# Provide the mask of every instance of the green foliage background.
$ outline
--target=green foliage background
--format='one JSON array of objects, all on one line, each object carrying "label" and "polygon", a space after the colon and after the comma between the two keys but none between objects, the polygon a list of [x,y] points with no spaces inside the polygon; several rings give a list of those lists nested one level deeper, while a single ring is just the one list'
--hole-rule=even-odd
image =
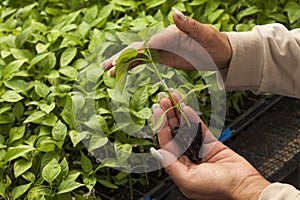
[{"label": "green foliage background", "polygon": [[[299,1],[282,0],[170,0],[142,0],[138,1],[128,0],[97,1],[93,0],[26,0],[22,1],[8,0],[1,1],[0,8],[0,191],[0,199],[70,199],[74,197],[78,199],[101,199],[101,193],[113,194],[117,189],[135,182],[147,184],[145,177],[135,178],[124,172],[113,173],[108,164],[100,163],[82,146],[81,139],[92,136],[85,132],[77,132],[75,129],[71,95],[75,81],[78,77],[79,71],[90,69],[93,73],[87,74],[89,81],[94,82],[103,75],[99,83],[96,98],[100,106],[95,120],[110,133],[112,138],[122,142],[116,149],[123,155],[132,151],[131,146],[143,143],[147,147],[155,145],[147,140],[134,141],[121,139],[112,133],[117,131],[113,125],[112,116],[108,103],[112,97],[108,90],[114,86],[114,79],[106,75],[97,64],[104,60],[106,50],[115,51],[120,50],[119,44],[128,45],[136,40],[121,33],[128,30],[140,31],[148,27],[164,28],[172,23],[172,6],[182,11],[187,15],[203,23],[208,23],[222,31],[249,31],[256,25],[279,22],[283,24],[290,29],[300,27],[300,6]],[[229,93],[229,106],[238,109],[244,93]],[[150,96],[139,109],[147,108],[157,99],[157,90],[151,93],[147,90],[146,96]],[[204,84],[197,74],[186,74],[192,84]],[[99,147],[107,142],[102,137],[94,139],[93,148]],[[103,52],[100,57],[94,52]],[[202,112],[209,113],[209,109]],[[79,98],[78,102],[85,101]],[[146,123],[144,118],[141,123]]]}]

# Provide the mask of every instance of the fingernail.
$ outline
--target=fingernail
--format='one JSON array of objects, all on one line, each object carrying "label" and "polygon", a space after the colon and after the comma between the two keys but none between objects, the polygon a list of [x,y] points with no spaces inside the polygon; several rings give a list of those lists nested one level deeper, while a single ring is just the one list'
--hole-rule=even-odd
[{"label": "fingernail", "polygon": [[155,112],[153,111],[157,109],[160,108],[160,105],[157,103],[156,103],[152,105],[152,111]]},{"label": "fingernail", "polygon": [[117,58],[112,61],[112,65],[115,66],[116,64],[116,62]]},{"label": "fingernail", "polygon": [[105,69],[107,64],[107,60],[103,61],[99,66],[101,68]]},{"label": "fingernail", "polygon": [[180,108],[183,109],[183,107],[187,106],[183,103],[180,103]]},{"label": "fingernail", "polygon": [[176,91],[174,90],[176,89],[172,88],[167,89],[172,93]]},{"label": "fingernail", "polygon": [[158,95],[158,101],[162,100],[161,99],[166,97],[166,96],[165,92],[160,92]]},{"label": "fingernail", "polygon": [[154,158],[155,158],[159,161],[161,162],[163,159],[163,157],[161,153],[153,147],[152,148],[151,146],[150,151]]},{"label": "fingernail", "polygon": [[186,20],[186,17],[182,12],[175,8],[173,8],[173,9],[175,13],[179,18],[179,19],[184,20]]},{"label": "fingernail", "polygon": [[116,67],[112,67],[112,68],[108,70],[107,74],[109,77],[112,76],[111,72],[116,69],[114,68]]}]

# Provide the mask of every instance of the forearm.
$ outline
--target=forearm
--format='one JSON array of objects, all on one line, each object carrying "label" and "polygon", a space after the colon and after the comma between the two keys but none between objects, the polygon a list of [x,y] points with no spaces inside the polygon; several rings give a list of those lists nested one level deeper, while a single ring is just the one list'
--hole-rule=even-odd
[{"label": "forearm", "polygon": [[227,90],[254,90],[259,93],[266,92],[300,98],[300,33],[300,29],[296,29],[292,31],[288,31],[285,27],[279,24],[271,24],[273,25],[256,26],[251,32],[232,32],[226,33],[231,44],[233,52],[232,57],[225,80],[225,85]]}]

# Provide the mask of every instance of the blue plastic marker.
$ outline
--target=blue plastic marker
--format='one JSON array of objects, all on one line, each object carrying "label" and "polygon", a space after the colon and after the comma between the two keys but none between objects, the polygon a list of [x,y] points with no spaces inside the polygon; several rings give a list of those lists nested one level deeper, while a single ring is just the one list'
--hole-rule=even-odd
[{"label": "blue plastic marker", "polygon": [[226,141],[229,137],[231,137],[232,134],[231,133],[230,128],[228,128],[224,130],[221,135],[218,139],[218,140],[222,142]]}]

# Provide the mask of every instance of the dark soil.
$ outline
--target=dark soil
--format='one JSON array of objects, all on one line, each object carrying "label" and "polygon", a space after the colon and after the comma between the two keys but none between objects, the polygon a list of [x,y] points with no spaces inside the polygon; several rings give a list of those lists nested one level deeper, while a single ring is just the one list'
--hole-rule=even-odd
[{"label": "dark soil", "polygon": [[[186,123],[178,128],[173,129],[171,132],[176,142],[179,146],[180,148],[184,148],[188,147],[184,153],[191,161],[195,163],[199,163],[202,159],[200,155],[199,154],[202,144],[202,128],[201,123],[196,123],[190,122],[190,126]],[[195,138],[194,136],[195,133]]]}]

